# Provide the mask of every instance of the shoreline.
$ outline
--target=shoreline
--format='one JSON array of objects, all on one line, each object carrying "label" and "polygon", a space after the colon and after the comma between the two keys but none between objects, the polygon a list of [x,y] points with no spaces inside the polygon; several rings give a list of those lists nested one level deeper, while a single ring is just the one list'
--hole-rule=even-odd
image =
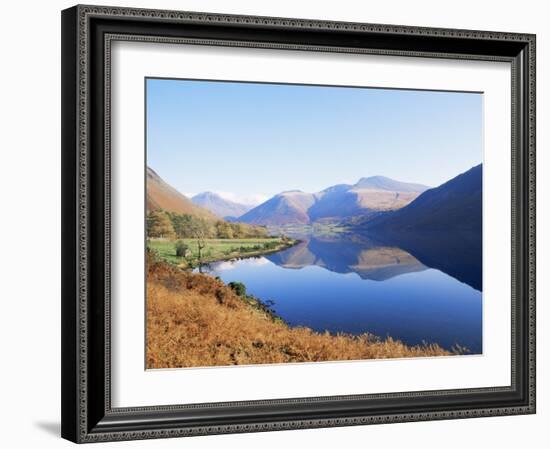
[{"label": "shoreline", "polygon": [[161,259],[172,265],[184,270],[192,270],[218,262],[251,258],[272,254],[283,251],[302,243],[300,239],[272,237],[253,239],[205,239],[199,264],[198,252],[196,248],[197,242],[193,239],[183,239],[189,249],[187,256],[177,256],[175,253],[175,246],[177,241],[159,240],[152,240],[147,242],[146,249],[156,252]]},{"label": "shoreline", "polygon": [[244,284],[230,286],[210,275],[185,271],[162,261],[156,261],[149,256],[147,266],[147,326],[146,361],[148,369],[307,362],[445,356],[454,354],[435,344],[409,346],[390,337],[383,339],[367,333],[359,335],[320,333],[306,327],[292,327],[271,312],[268,305],[252,295],[247,295]]},{"label": "shoreline", "polygon": [[[295,329],[303,329],[319,336],[324,335],[335,338],[338,337],[348,338],[353,340],[368,336],[369,340],[384,342],[385,340],[379,335],[374,334],[367,331],[357,334],[350,333],[342,331],[334,333],[327,330],[323,331],[319,331],[307,326],[299,325],[293,326],[271,308],[270,300],[265,301],[253,294],[249,294],[245,283],[232,281],[227,283],[223,280],[207,272],[201,272],[194,268],[191,272],[196,275],[204,276],[208,276],[221,282],[226,287],[230,289],[247,305],[251,308],[264,314],[266,318],[275,323],[279,323],[285,326],[290,330]],[[447,349],[439,346],[439,343],[425,343],[425,347],[437,348],[447,352],[447,355],[467,355],[469,352],[467,348],[458,346],[455,348]],[[387,335],[386,340],[393,341],[402,344],[408,348],[416,349],[424,346],[421,344],[411,345],[403,343],[401,340],[395,339],[391,336]],[[244,293],[240,294],[231,284],[240,284],[244,289]],[[248,256],[246,257],[232,258],[223,260],[240,260],[256,256]],[[303,241],[297,240],[291,247],[297,245]],[[274,250],[269,253],[278,252]],[[465,352],[460,351],[465,350]]]},{"label": "shoreline", "polygon": [[[302,242],[302,240],[296,239],[292,239],[292,243],[280,247],[267,250],[260,250],[252,252],[246,252],[239,255],[229,255],[219,258],[215,258],[211,260],[205,260],[203,265],[213,264],[211,263],[219,262],[235,260],[242,260],[250,258],[259,257],[266,255],[273,254],[293,247],[297,245]],[[198,266],[193,266],[192,269],[198,268]]]}]

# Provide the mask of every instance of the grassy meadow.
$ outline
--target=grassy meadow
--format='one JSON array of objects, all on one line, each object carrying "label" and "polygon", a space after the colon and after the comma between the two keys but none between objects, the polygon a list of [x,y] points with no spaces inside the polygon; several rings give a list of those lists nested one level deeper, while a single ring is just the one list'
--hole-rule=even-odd
[{"label": "grassy meadow", "polygon": [[[205,245],[201,250],[201,255],[202,263],[210,263],[215,261],[246,257],[252,257],[279,251],[294,245],[298,242],[294,240],[273,237],[273,238],[212,239],[204,239],[201,243]],[[199,255],[199,241],[191,238],[178,240],[187,246],[187,250],[185,256],[178,256],[176,252],[176,242],[166,239],[149,239],[147,243],[148,248],[155,250],[162,259],[172,264],[178,265],[182,268],[193,268],[198,265]]]}]

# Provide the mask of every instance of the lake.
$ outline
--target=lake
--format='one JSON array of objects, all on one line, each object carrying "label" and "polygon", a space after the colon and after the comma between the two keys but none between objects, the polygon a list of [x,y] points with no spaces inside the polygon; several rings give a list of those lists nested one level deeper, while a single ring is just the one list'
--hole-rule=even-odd
[{"label": "lake", "polygon": [[346,234],[338,236],[300,236],[302,243],[283,251],[263,257],[219,262],[210,265],[209,272],[227,282],[236,281],[244,283],[248,292],[265,302],[271,301],[274,312],[292,326],[305,326],[319,332],[358,334],[367,332],[383,337],[390,336],[407,344],[436,343],[448,350],[457,345],[468,348],[470,354],[482,353],[482,320],[481,247],[480,242],[467,236],[400,236],[388,238]]}]

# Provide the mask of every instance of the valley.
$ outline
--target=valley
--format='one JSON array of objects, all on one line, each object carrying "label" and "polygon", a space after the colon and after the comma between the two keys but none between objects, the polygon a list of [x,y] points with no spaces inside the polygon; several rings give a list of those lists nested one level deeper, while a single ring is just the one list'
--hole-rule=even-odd
[{"label": "valley", "polygon": [[[296,190],[284,191],[255,206],[233,202],[214,192],[202,192],[189,199],[165,182],[153,170],[148,178],[147,205],[147,226],[148,270],[170,273],[170,279],[153,276],[148,287],[148,326],[153,335],[148,350],[148,366],[190,366],[250,363],[268,363],[272,361],[305,361],[271,333],[295,340],[293,347],[310,346],[324,340],[320,347],[307,355],[319,361],[360,358],[381,357],[401,357],[443,354],[477,354],[481,353],[482,259],[482,166],[478,165],[435,188],[397,181],[381,176],[362,178],[356,183],[335,185],[313,194]],[[163,359],[164,337],[158,326],[171,321],[174,314],[183,316],[191,312],[208,320],[220,313],[219,320],[235,325],[231,335],[209,331],[225,349],[198,341],[190,346],[187,326],[180,327],[183,339],[172,361]],[[263,346],[250,346],[249,330],[259,337]],[[193,286],[216,283],[215,291]],[[340,354],[328,349],[333,343],[342,349]],[[186,310],[178,306],[180,299],[192,309]],[[174,290],[176,278],[184,281]],[[230,308],[224,303],[228,297],[232,298]]]}]

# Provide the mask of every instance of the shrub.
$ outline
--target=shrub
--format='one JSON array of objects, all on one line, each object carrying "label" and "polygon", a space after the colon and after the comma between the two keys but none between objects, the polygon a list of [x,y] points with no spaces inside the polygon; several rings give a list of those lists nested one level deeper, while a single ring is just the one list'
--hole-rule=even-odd
[{"label": "shrub", "polygon": [[179,257],[186,257],[189,247],[183,240],[178,240],[175,245],[176,252],[176,256]]},{"label": "shrub", "polygon": [[246,295],[246,287],[243,283],[239,282],[230,282],[228,285],[237,295],[241,297],[245,297]]},{"label": "shrub", "polygon": [[226,297],[224,290],[218,288],[215,292],[215,296],[218,302],[218,303],[223,304]]}]

